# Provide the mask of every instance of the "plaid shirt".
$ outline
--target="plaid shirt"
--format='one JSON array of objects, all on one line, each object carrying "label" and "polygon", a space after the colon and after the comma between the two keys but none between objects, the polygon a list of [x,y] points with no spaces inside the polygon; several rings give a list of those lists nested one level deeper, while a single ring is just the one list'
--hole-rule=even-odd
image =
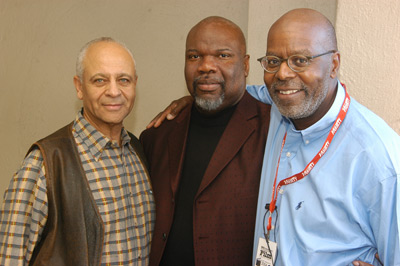
[{"label": "plaid shirt", "polygon": [[[155,204],[147,172],[130,144],[130,138],[124,128],[121,135],[122,147],[116,142],[108,139],[87,122],[79,111],[73,127],[73,134],[92,194],[102,218],[105,229],[102,258],[102,265],[148,265],[150,247],[155,219]],[[43,158],[39,149],[34,149],[24,160],[21,168],[14,176],[4,196],[2,208],[0,214],[0,265],[22,265],[29,264],[34,248],[40,240],[42,232],[47,220],[48,209],[47,202],[45,170],[43,163]]]}]

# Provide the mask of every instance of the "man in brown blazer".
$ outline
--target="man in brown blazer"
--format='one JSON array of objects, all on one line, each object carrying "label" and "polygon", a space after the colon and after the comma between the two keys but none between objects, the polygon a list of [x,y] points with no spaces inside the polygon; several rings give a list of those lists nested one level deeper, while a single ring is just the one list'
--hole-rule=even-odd
[{"label": "man in brown blazer", "polygon": [[174,121],[166,121],[158,128],[152,128],[142,132],[141,139],[149,164],[149,168],[156,204],[156,222],[150,257],[150,265],[250,265],[252,261],[252,250],[258,190],[269,119],[269,106],[256,101],[245,91],[249,65],[249,57],[246,53],[245,37],[239,27],[229,20],[219,17],[210,17],[201,21],[190,30],[186,42],[185,76],[188,89],[196,101],[184,109]]}]

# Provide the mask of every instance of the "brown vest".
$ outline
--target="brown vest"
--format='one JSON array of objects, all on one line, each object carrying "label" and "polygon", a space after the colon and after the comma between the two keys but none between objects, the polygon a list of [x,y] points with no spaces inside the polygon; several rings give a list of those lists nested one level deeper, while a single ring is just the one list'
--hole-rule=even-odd
[{"label": "brown vest", "polygon": [[[75,266],[84,265],[100,265],[104,236],[104,226],[91,192],[72,133],[72,123],[45,138],[33,144],[30,151],[35,147],[39,148],[44,159],[46,174],[48,205],[48,218],[42,234],[41,239],[34,249],[30,265],[71,265]],[[138,153],[139,157],[145,162],[141,146],[136,137],[130,134],[131,138],[131,144]]]}]

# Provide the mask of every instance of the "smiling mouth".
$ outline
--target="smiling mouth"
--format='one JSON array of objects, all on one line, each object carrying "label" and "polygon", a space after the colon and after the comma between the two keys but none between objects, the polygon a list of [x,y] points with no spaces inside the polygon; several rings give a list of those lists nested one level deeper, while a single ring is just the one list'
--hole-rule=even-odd
[{"label": "smiling mouth", "polygon": [[103,106],[109,110],[119,110],[121,108],[122,104],[104,104]]},{"label": "smiling mouth", "polygon": [[290,95],[298,92],[301,90],[278,90],[279,93],[285,95]]}]

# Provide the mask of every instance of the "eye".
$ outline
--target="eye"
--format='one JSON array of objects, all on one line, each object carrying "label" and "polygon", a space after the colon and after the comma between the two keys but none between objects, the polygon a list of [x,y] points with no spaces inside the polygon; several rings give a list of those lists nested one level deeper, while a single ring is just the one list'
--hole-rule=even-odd
[{"label": "eye", "polygon": [[307,66],[309,62],[308,58],[304,56],[293,56],[290,60],[290,62],[294,65],[302,67]]},{"label": "eye", "polygon": [[266,61],[269,67],[270,66],[276,66],[280,65],[281,62],[279,58],[273,57],[268,57],[267,56]]},{"label": "eye", "polygon": [[129,86],[131,83],[131,79],[127,78],[120,78],[119,77],[118,82],[121,86]]},{"label": "eye", "polygon": [[106,81],[102,78],[98,78],[94,80],[94,83],[97,84],[101,84],[105,82]]},{"label": "eye", "polygon": [[221,58],[229,58],[232,56],[229,54],[223,53],[218,56]]},{"label": "eye", "polygon": [[192,60],[198,59],[200,56],[196,54],[189,54],[188,56],[187,54],[187,59]]}]

